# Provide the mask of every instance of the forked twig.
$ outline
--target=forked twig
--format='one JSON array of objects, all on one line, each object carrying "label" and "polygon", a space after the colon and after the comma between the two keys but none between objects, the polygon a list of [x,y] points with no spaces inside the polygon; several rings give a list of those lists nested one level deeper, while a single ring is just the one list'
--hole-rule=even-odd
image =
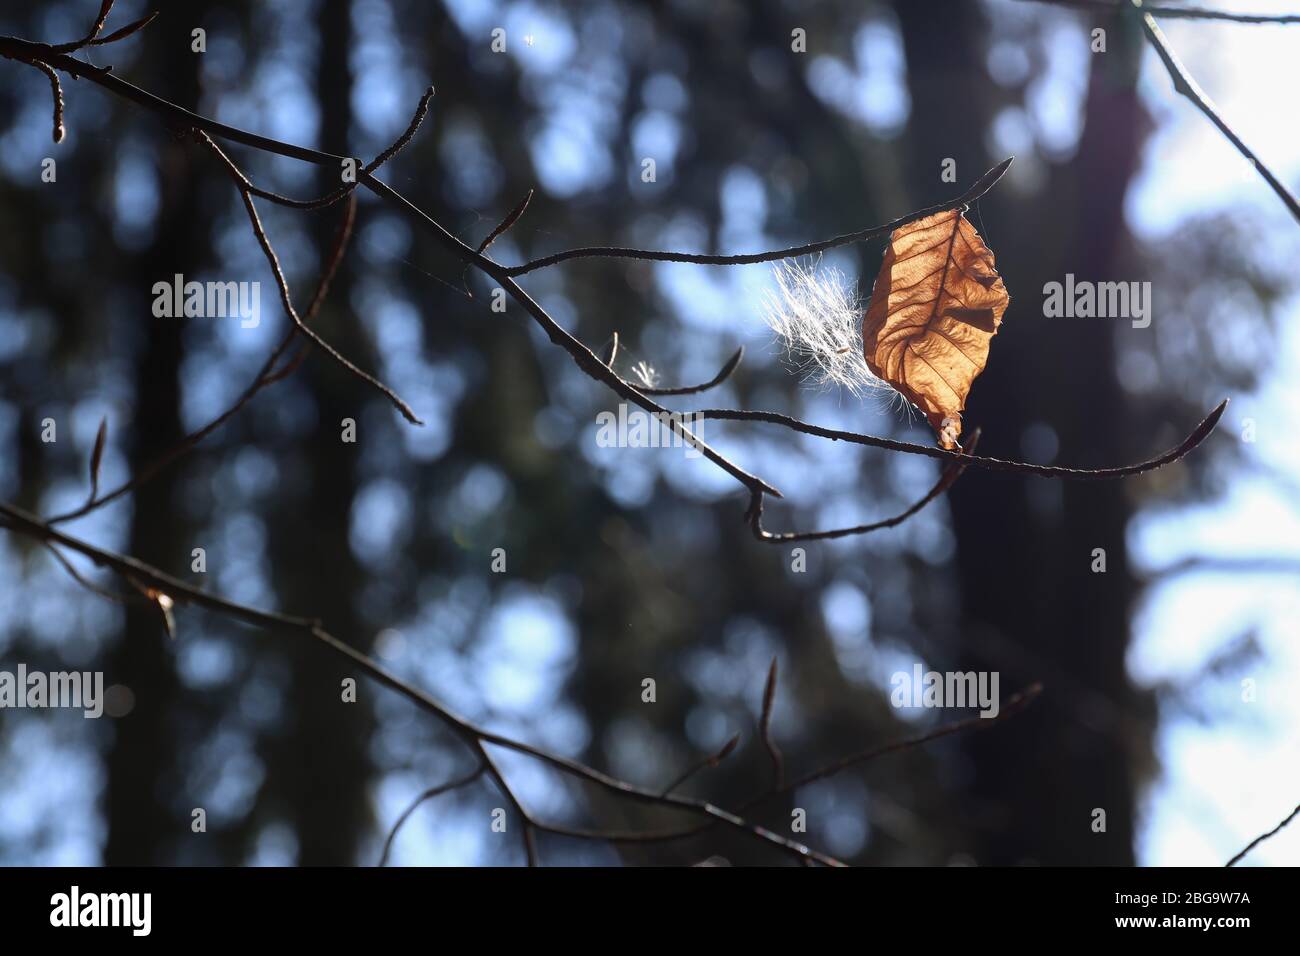
[{"label": "forked twig", "polygon": [[[298,326],[291,325],[282,340],[268,358],[250,384],[230,406],[206,424],[187,435],[178,443],[144,466],[132,477],[111,491],[90,500],[77,509],[49,518],[51,524],[73,520],[140,488],[167,467],[190,451],[248,404],[262,389],[284,378],[294,370],[306,354],[304,349],[277,367],[282,357],[298,336]],[[345,215],[336,233],[334,244],[311,301],[303,315],[304,324],[313,321],[322,306],[334,277],[342,261],[355,222],[356,200],[352,196],[345,208]]]},{"label": "forked twig", "polygon": [[282,305],[297,329],[347,371],[384,395],[411,424],[422,425],[423,421],[417,417],[409,405],[390,388],[373,376],[363,371],[306,324],[296,311],[278,258],[258,214],[253,198],[251,182],[205,132],[198,130],[195,136],[221,160],[236,183],[253,231],[268,263],[280,294]]},{"label": "forked twig", "polygon": [[386,838],[378,866],[382,868],[387,865],[393,844],[400,829],[415,810],[424,803],[440,795],[465,786],[480,778],[488,768],[481,762],[469,773],[453,780],[426,790],[415,799],[401,814],[390,829]]},{"label": "forked twig", "polygon": [[[949,462],[944,468],[936,484],[922,497],[902,512],[892,517],[863,525],[821,531],[776,533],[765,530],[762,525],[763,497],[760,492],[753,495],[746,516],[755,537],[762,541],[770,543],[790,543],[832,539],[868,533],[900,525],[950,488],[964,472],[967,466],[966,462]],[[972,432],[964,448],[965,455],[973,452],[979,441],[981,429],[977,427]]]}]

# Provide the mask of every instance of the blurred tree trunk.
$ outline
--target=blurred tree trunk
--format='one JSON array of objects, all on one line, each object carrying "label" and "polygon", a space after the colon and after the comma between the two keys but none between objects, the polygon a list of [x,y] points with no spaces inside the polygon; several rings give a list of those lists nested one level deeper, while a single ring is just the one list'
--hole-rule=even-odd
[{"label": "blurred tree trunk", "polygon": [[[970,472],[952,492],[962,604],[958,648],[946,661],[930,661],[939,670],[973,668],[1000,671],[1003,698],[1040,677],[1047,691],[1030,712],[992,733],[967,736],[959,744],[969,769],[963,801],[971,844],[963,849],[982,864],[1132,864],[1135,783],[1130,754],[1149,745],[1151,722],[1126,719],[1138,703],[1124,668],[1133,584],[1126,562],[1124,531],[1131,513],[1122,482],[1056,483]],[[1073,273],[1077,280],[1116,281],[1137,278],[1124,260],[1128,239],[1122,204],[1138,160],[1146,120],[1134,85],[1141,41],[1132,24],[1115,21],[1108,29],[1108,53],[1092,55],[1083,129],[1077,156],[1028,201],[1014,201],[1001,189],[981,203],[1013,301],[985,372],[973,392],[966,426],[984,425],[986,452],[1004,457],[1036,454],[1031,436],[1047,425],[1056,435],[1063,464],[1113,464],[1130,456],[1124,399],[1115,374],[1115,319],[1043,319],[1041,285]],[[934,196],[941,157],[958,158],[959,181],[966,184],[996,160],[983,148],[999,95],[982,64],[988,37],[980,8],[964,4],[940,19],[922,5],[898,3],[908,63],[912,102],[911,140],[916,188]],[[1091,572],[1095,548],[1106,550],[1106,574]],[[1106,811],[1106,832],[1093,832],[1094,809]],[[1065,194],[1061,183],[1078,184],[1076,194]]]},{"label": "blurred tree trunk", "polygon": [[[106,814],[108,833],[103,862],[107,865],[143,865],[175,862],[168,848],[189,833],[188,823],[168,800],[181,791],[179,770],[183,749],[176,733],[180,690],[171,646],[156,608],[132,603],[126,611],[125,628],[105,663],[107,682],[124,684],[135,697],[130,713],[114,721],[114,738],[107,762]],[[192,145],[162,134],[158,165],[160,210],[152,243],[134,260],[133,300],[147,304],[153,283],[180,274],[191,276],[211,262],[211,249],[194,170],[199,155]],[[135,411],[129,455],[133,473],[183,438],[179,379],[183,350],[183,318],[156,318],[146,306],[137,318],[146,329],[135,370]],[[192,547],[185,533],[183,510],[177,507],[180,471],[166,468],[142,493],[131,497],[132,517],[127,552],[150,564],[184,574]],[[146,85],[191,111],[198,109],[200,57],[190,51],[190,22],[204,13],[196,9],[192,18],[161,17],[151,28],[154,53],[144,63]]]},{"label": "blurred tree trunk", "polygon": [[[299,470],[307,486],[281,489],[287,497],[270,523],[278,590],[287,609],[320,618],[331,632],[367,651],[373,636],[370,626],[358,618],[354,603],[363,576],[349,545],[350,517],[355,493],[357,459],[368,442],[362,412],[369,398],[357,383],[319,350],[312,350],[298,374],[306,377],[309,396],[316,407],[316,421],[295,450],[307,466]],[[366,795],[371,766],[365,748],[373,726],[372,685],[313,642],[303,641],[288,647],[293,676],[284,726],[270,764],[277,779],[272,784],[298,837],[298,865],[355,865],[360,842],[372,825]],[[352,123],[350,53],[352,40],[350,0],[325,0],[318,17],[320,43],[315,85],[321,118],[321,148],[350,156],[349,133]],[[349,303],[353,274],[346,258],[316,324],[325,338],[363,367],[375,367]],[[319,213],[295,213],[310,218],[322,269],[329,256],[343,208],[341,204]],[[301,276],[295,285],[295,305],[304,311],[318,274]],[[357,421],[357,443],[343,443],[341,422],[347,417]],[[346,677],[358,680],[356,703],[343,702],[342,682]],[[334,186],[341,169],[322,176],[322,192]]]}]

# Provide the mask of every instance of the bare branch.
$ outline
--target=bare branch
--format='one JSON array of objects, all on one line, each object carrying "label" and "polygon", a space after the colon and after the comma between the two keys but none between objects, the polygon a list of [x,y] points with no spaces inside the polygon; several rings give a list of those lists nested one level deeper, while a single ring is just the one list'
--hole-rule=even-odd
[{"label": "bare branch", "polygon": [[1178,446],[1157,457],[1131,465],[1091,469],[1044,465],[976,456],[961,452],[817,426],[779,413],[725,409],[708,409],[682,413],[706,419],[762,422],[784,426],[798,432],[825,438],[977,466],[984,469],[1077,480],[1109,480],[1127,477],[1154,470],[1183,458],[1200,444],[1214,429],[1229,403],[1226,397]]},{"label": "bare branch", "polygon": [[[295,325],[290,328],[249,385],[231,406],[205,425],[189,434],[174,446],[146,465],[133,477],[111,491],[74,510],[48,519],[51,525],[80,517],[140,488],[167,467],[186,454],[248,404],[260,390],[284,378],[296,368],[307,352],[303,350],[276,369],[277,364],[297,336],[299,328]],[[355,221],[356,201],[353,195],[345,208],[345,215],[336,234],[335,243],[303,320],[307,324],[316,317],[324,301],[333,278],[342,260]]]},{"label": "bare branch", "polygon": [[[433,237],[468,264],[474,265],[493,279],[532,316],[553,343],[563,347],[586,374],[652,414],[671,414],[621,378],[561,326],[512,279],[513,275],[582,255],[601,255],[724,264],[765,261],[807,253],[881,235],[937,211],[963,207],[984,195],[1002,176],[1011,163],[1009,158],[989,171],[957,200],[919,211],[879,227],[813,245],[737,257],[704,257],[671,253],[645,253],[640,250],[576,250],[511,268],[503,267],[470,248],[395,190],[364,170],[359,177],[363,184],[425,225]],[[9,37],[0,37],[0,54],[28,62],[43,58],[51,65],[86,78],[152,110],[174,122],[264,150],[321,165],[337,164],[342,157],[262,137],[203,117],[172,104],[71,56],[52,54],[48,47]],[[1221,405],[1183,448],[1158,460],[1117,469],[1080,470],[1030,465],[969,457],[969,462],[983,467],[1061,477],[1108,478],[1137,474],[1181,457],[1205,436],[1222,413]],[[713,410],[712,417],[776,422],[809,433],[929,456],[964,460],[958,453],[810,426],[785,416],[768,413]],[[770,484],[740,468],[691,433],[676,416],[668,418],[672,430],[751,491],[751,503],[756,492],[782,498]]]},{"label": "bare branch", "polygon": [[1254,167],[1288,208],[1295,219],[1300,223],[1300,202],[1228,125],[1219,114],[1209,99],[1177,57],[1150,13],[1145,13],[1142,17],[1143,30],[1162,61],[1172,80],[1176,91],[1191,100]]},{"label": "bare branch", "polygon": [[1300,14],[1266,15],[1235,14],[1198,8],[1153,7],[1145,5],[1139,0],[1120,0],[1116,2],[1101,0],[1034,0],[1036,2],[1115,13],[1134,12],[1140,15],[1142,28],[1146,37],[1166,68],[1176,91],[1192,101],[1261,175],[1296,219],[1300,222],[1300,202],[1228,125],[1219,114],[1208,97],[1178,58],[1154,17],[1231,21],[1239,23],[1264,24],[1300,23]]},{"label": "bare branch", "polygon": [[524,198],[489,234],[476,249],[477,254],[483,254],[492,243],[501,235],[514,225],[517,220],[521,217],[527,208],[534,194],[534,190],[530,189]]},{"label": "bare branch", "polygon": [[[812,245],[734,257],[601,249],[574,250],[514,267],[504,267],[472,249],[396,191],[363,169],[358,178],[366,187],[420,222],[444,248],[496,281],[539,324],[552,342],[566,350],[584,373],[650,413],[665,416],[672,431],[749,490],[751,522],[764,495],[780,498],[780,492],[762,479],[742,469],[698,438],[675,416],[619,376],[562,327],[514,281],[513,276],[571,258],[596,255],[724,265],[766,261],[793,255],[799,255],[879,236],[935,212],[964,207],[986,193],[1000,179],[1012,161],[1008,159],[990,170],[957,200],[921,210],[888,224]],[[55,53],[47,46],[9,37],[0,37],[0,54],[26,62],[40,61],[90,80],[163,116],[171,125],[210,133],[260,149],[324,166],[336,165],[342,157],[252,134],[193,113],[161,99],[77,58]],[[893,450],[961,461],[989,468],[1058,477],[1101,479],[1138,474],[1179,458],[1206,436],[1223,412],[1222,404],[1178,450],[1147,463],[1110,469],[1072,469],[978,458],[950,451],[821,428],[773,413],[713,410],[705,414],[720,419],[769,421],[822,437],[847,440]],[[245,203],[251,207],[249,192],[244,192]],[[266,252],[265,234],[258,234]]]},{"label": "bare branch", "polygon": [[777,250],[737,255],[716,255],[610,247],[588,247],[573,249],[538,258],[504,269],[504,275],[516,277],[569,260],[583,258],[619,258],[649,261],[678,262],[711,265],[740,265],[767,262],[816,253],[885,236],[896,229],[936,213],[966,207],[978,200],[994,186],[1010,166],[1014,157],[1009,157],[985,173],[971,188],[954,200],[914,212],[888,223],[821,241]]},{"label": "bare branch", "polygon": [[[249,607],[209,594],[136,559],[107,551],[68,535],[11,504],[0,502],[0,526],[44,543],[69,548],[118,573],[157,604],[169,619],[173,601],[190,603],[275,632],[290,633],[313,638],[381,684],[398,693],[438,719],[482,759],[483,769],[495,779],[523,821],[525,848],[530,865],[536,863],[535,831],[551,832],[578,838],[622,842],[668,841],[699,833],[719,823],[806,861],[841,867],[843,862],[769,830],[706,801],[653,791],[618,779],[566,757],[502,736],[470,723],[325,630],[318,621]],[[577,829],[533,819],[525,810],[485,750],[488,744],[522,753],[566,773],[634,801],[687,812],[707,818],[707,823],[691,830],[635,834]],[[958,722],[920,736],[850,756],[752,802],[746,809],[767,799],[887,753],[899,752],[965,729],[991,726],[1019,711],[1042,689],[1037,684],[1011,698],[995,719],[974,718]],[[725,748],[717,756],[720,760],[730,748]]]},{"label": "bare branch", "polygon": [[371,678],[406,698],[441,722],[485,761],[487,771],[497,782],[525,823],[525,847],[531,864],[536,862],[533,829],[561,833],[561,828],[531,818],[489,756],[484,745],[499,746],[533,758],[574,777],[590,782],[629,800],[687,812],[710,819],[772,846],[834,867],[842,862],[748,821],[742,817],[706,801],[653,791],[611,776],[559,754],[491,732],[463,718],[325,630],[318,620],[252,608],[205,592],[132,557],[117,554],[74,538],[11,504],[0,502],[1,526],[39,541],[61,545],[91,558],[97,564],[112,569],[163,606],[157,597],[193,604],[272,631],[311,637],[354,665]]},{"label": "bare branch", "polygon": [[[324,298],[351,226],[357,185],[362,185],[421,224],[442,247],[499,284],[590,378],[654,415],[666,415],[673,430],[749,490],[751,503],[746,515],[757,538],[770,541],[814,540],[864,532],[900,523],[949,487],[969,465],[1028,474],[1086,479],[1115,478],[1137,474],[1176,460],[1195,448],[1216,425],[1227,403],[1220,404],[1179,448],[1145,463],[1108,469],[1076,469],[1002,461],[972,455],[979,429],[961,453],[822,428],[774,413],[714,409],[694,414],[713,419],[775,423],[811,435],[945,460],[944,472],[931,492],[902,514],[870,526],[804,534],[770,534],[760,526],[764,496],[781,497],[778,490],[708,446],[650,396],[695,394],[722,384],[737,368],[744,352],[741,348],[709,383],[675,388],[640,388],[622,379],[612,368],[618,349],[618,334],[604,362],[558,323],[514,281],[515,277],[574,258],[614,258],[721,265],[769,262],[878,238],[936,212],[967,208],[996,184],[1012,162],[1004,159],[955,200],[917,211],[883,225],[802,246],[731,256],[601,247],[572,249],[507,268],[484,255],[493,242],[519,220],[532,197],[531,193],[474,249],[372,174],[412,139],[427,113],[433,90],[425,92],[404,135],[357,174],[357,180],[315,200],[296,200],[256,187],[211,137],[217,137],[335,170],[346,158],[237,130],[183,109],[68,54],[84,46],[114,42],[138,31],[153,18],[146,17],[100,40],[113,0],[103,0],[99,17],[84,40],[53,46],[0,36],[0,54],[41,69],[53,84],[55,139],[63,138],[63,99],[57,69],[87,79],[160,115],[174,130],[190,131],[222,161],[238,188],[255,235],[271,269],[292,327],[235,406],[159,460],[154,471],[173,461],[235,413],[262,388],[292,372],[307,348],[282,361],[299,336],[323,349],[347,371],[383,393],[412,423],[421,423],[395,393],[323,341],[309,325]],[[0,525],[44,544],[79,581],[89,586],[57,549],[72,549],[120,575],[161,610],[168,633],[174,633],[173,601],[193,604],[275,632],[309,637],[442,722],[478,759],[473,774],[428,790],[402,814],[387,837],[380,863],[385,864],[398,830],[421,802],[488,775],[520,818],[527,863],[538,864],[537,832],[608,841],[674,839],[723,824],[806,864],[843,865],[839,861],[708,802],[672,792],[699,771],[716,765],[735,750],[740,736],[690,768],[661,792],[629,783],[561,755],[492,732],[465,719],[325,630],[320,621],[257,609],[214,596],[135,559],[92,546],[11,505],[0,503]],[[703,823],[690,831],[629,835],[541,822],[530,815],[488,752],[488,745],[506,748],[628,800],[700,817]],[[348,218],[339,243],[305,315],[297,313],[281,265],[258,215],[254,196],[295,208],[316,208],[350,197]],[[764,688],[759,734],[773,764],[773,786],[752,805],[888,753],[899,752],[963,730],[990,727],[1023,709],[1042,689],[1036,684],[1009,699],[997,718],[961,720],[919,736],[852,754],[788,784],[782,756],[771,736],[771,722],[777,683],[777,665],[774,659]],[[150,468],[108,495],[98,497],[98,473],[107,432],[102,425],[91,460],[91,498],[81,509],[53,520],[66,520],[98,507],[148,480]],[[1231,139],[1231,134],[1179,65],[1174,77]],[[1146,15],[1147,33],[1162,51],[1154,21]],[[1178,64],[1165,49],[1165,65]]]},{"label": "bare branch", "polygon": [[[746,517],[755,536],[762,541],[772,543],[787,543],[805,541],[826,540],[870,533],[902,524],[951,487],[967,468],[964,462],[949,462],[944,468],[938,481],[924,496],[898,515],[869,524],[822,531],[774,533],[766,531],[762,526],[763,500],[761,493],[753,495]],[[972,432],[963,450],[965,454],[970,455],[977,446],[982,430],[977,427]]]}]

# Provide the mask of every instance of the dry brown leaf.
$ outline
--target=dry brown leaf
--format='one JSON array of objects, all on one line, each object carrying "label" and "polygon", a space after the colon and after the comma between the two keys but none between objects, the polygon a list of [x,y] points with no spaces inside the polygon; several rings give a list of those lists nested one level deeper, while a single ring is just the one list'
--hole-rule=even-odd
[{"label": "dry brown leaf", "polygon": [[994,256],[959,209],[931,215],[893,231],[863,324],[864,354],[871,370],[924,412],[944,448],[956,448],[961,431],[961,416],[972,381],[985,367],[990,343],[1010,300],[996,269]]}]

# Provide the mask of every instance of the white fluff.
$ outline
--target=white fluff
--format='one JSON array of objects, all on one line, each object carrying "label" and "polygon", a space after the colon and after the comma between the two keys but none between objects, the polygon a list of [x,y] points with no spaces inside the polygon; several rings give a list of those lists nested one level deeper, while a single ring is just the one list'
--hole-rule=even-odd
[{"label": "white fluff", "polygon": [[892,388],[872,373],[865,360],[861,330],[864,309],[855,290],[839,269],[818,267],[816,262],[805,266],[794,260],[783,260],[773,265],[777,291],[765,293],[763,304],[764,319],[781,340],[787,353],[805,374],[805,380],[819,387],[837,383],[856,396],[869,389]]}]

